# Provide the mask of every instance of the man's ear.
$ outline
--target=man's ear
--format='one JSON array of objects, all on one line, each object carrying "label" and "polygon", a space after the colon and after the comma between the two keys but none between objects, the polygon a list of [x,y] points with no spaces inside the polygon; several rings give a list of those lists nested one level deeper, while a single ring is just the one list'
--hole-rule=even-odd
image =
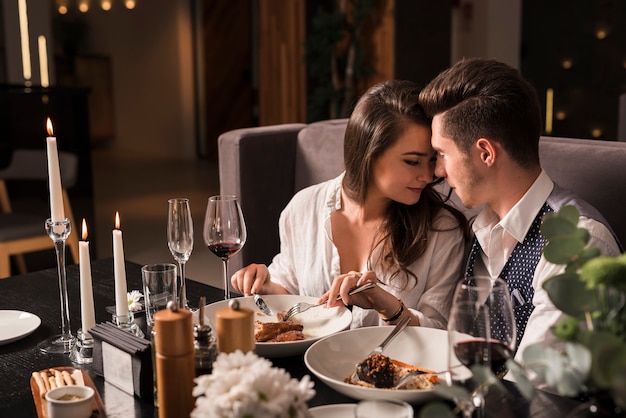
[{"label": "man's ear", "polygon": [[475,147],[479,154],[481,162],[482,162],[488,166],[492,166],[495,162],[497,155],[497,146],[490,140],[486,138],[480,138],[475,142]]}]

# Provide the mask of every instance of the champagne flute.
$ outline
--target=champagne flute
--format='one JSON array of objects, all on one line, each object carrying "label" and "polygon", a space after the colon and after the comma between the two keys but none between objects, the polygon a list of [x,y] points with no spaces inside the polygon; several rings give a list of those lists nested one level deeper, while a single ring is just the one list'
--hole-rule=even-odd
[{"label": "champagne flute", "polygon": [[[506,282],[499,278],[494,280],[488,277],[475,276],[466,278],[458,284],[453,299],[448,325],[450,349],[448,383],[455,381],[472,388],[476,383],[470,367],[474,371],[477,366],[488,367],[495,375],[503,375],[506,370],[505,366],[507,359],[512,358],[516,343],[516,334],[515,323],[510,296]],[[486,387],[478,386],[472,393],[471,402],[461,402],[460,406],[465,416],[470,416],[475,410],[479,416],[484,416],[484,395]]]},{"label": "champagne flute", "polygon": [[193,224],[189,202],[189,198],[174,198],[168,200],[168,225],[167,229],[168,247],[173,256],[178,263],[180,275],[180,291],[175,284],[174,289],[174,298],[178,297],[180,292],[179,306],[188,309],[188,302],[186,297],[185,284],[185,265],[191,255],[193,248]]},{"label": "champagne flute", "polygon": [[223,262],[223,272],[225,299],[230,299],[230,294],[228,272],[228,260],[242,248],[246,241],[247,235],[246,227],[238,197],[231,195],[217,195],[209,198],[206,213],[204,227],[204,240],[210,251],[220,258]]}]

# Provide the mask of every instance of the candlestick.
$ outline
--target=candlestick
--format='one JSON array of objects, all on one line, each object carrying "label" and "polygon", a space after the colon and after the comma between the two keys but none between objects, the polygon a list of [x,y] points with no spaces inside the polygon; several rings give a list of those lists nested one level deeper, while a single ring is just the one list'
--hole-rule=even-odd
[{"label": "candlestick", "polygon": [[61,334],[53,336],[39,344],[40,350],[45,353],[69,353],[76,340],[71,333],[65,261],[65,242],[71,231],[70,220],[64,216],[60,171],[57,147],[50,118],[47,118],[47,154],[51,212],[51,217],[45,221],[45,230],[54,243],[57,262],[57,271],[59,283],[61,311]]},{"label": "candlestick", "polygon": [[116,212],[115,219],[115,228],[112,232],[113,236],[113,247],[114,265],[115,285],[116,307],[116,317],[124,317],[128,316],[128,302],[126,276],[125,267],[123,246],[122,233],[120,229],[120,223],[119,212]]},{"label": "candlestick", "polygon": [[79,242],[80,283],[81,305],[81,320],[83,333],[88,337],[90,337],[89,331],[95,324],[95,318],[91,270],[89,248],[89,241],[87,241],[87,228],[85,219],[83,217],[82,224],[82,235],[83,241]]},{"label": "candlestick", "polygon": [[47,145],[48,173],[49,179],[49,186],[51,213],[52,222],[61,222],[65,219],[62,194],[60,171],[56,137],[53,136],[53,130],[50,118],[47,118],[47,130],[49,135],[46,139]]},{"label": "candlestick", "polygon": [[45,353],[59,354],[60,353],[69,353],[75,343],[75,339],[71,332],[67,286],[65,263],[65,242],[71,231],[71,226],[68,217],[59,222],[54,222],[49,218],[45,221],[46,232],[53,241],[57,258],[57,270],[59,282],[61,309],[61,334],[51,337],[39,344],[40,350]]}]

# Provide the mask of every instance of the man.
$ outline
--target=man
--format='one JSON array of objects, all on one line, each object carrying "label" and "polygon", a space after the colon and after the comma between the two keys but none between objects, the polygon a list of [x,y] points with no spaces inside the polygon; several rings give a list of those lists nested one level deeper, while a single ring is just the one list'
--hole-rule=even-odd
[{"label": "man", "polygon": [[474,209],[484,204],[472,225],[474,237],[465,275],[487,275],[493,278],[500,277],[507,281],[513,303],[518,333],[516,358],[521,359],[524,348],[534,343],[555,340],[550,330],[562,313],[554,307],[541,285],[545,280],[561,272],[564,266],[550,264],[541,254],[546,241],[539,231],[541,219],[546,212],[555,211],[567,203],[577,206],[581,213],[579,226],[589,230],[591,237],[589,245],[598,247],[603,254],[618,255],[620,247],[607,222],[595,209],[572,193],[555,185],[541,167],[539,159],[539,141],[542,125],[540,105],[536,91],[515,68],[493,60],[477,59],[464,59],[440,74],[425,87],[420,95],[420,101],[428,115],[432,117],[432,146],[438,153],[435,175],[445,178],[464,206]]}]

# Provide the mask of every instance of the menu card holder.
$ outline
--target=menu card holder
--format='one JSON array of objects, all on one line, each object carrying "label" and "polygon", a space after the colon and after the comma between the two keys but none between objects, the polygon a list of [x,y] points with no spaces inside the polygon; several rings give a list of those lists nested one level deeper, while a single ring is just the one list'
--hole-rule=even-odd
[{"label": "menu card holder", "polygon": [[105,380],[127,393],[145,399],[153,399],[153,370],[151,344],[148,340],[139,337],[121,329],[112,323],[108,322],[94,325],[89,331],[94,338],[93,359],[93,368],[96,374],[103,376]]}]

